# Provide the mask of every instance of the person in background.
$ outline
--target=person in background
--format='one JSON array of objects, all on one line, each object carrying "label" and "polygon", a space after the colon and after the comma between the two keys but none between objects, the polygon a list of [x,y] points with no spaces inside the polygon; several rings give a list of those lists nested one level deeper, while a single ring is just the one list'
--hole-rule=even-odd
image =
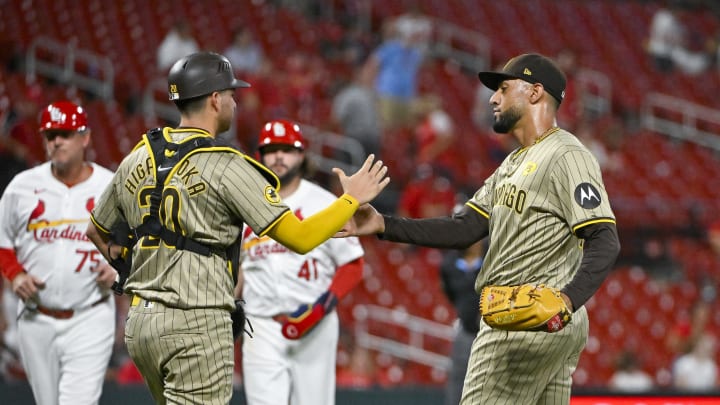
[{"label": "person in background", "polygon": [[615,370],[608,384],[611,389],[623,392],[630,392],[634,393],[641,392],[646,392],[652,389],[654,385],[652,377],[639,366],[637,358],[633,352],[629,351],[623,351],[616,360],[616,365]]},{"label": "person in background", "polygon": [[232,41],[225,50],[224,54],[229,60],[235,70],[241,73],[250,74],[256,74],[262,65],[264,54],[262,47],[256,40],[252,31],[248,28],[238,28],[233,32]]},{"label": "person in background", "polygon": [[85,152],[92,141],[86,110],[73,102],[62,100],[49,104],[40,114],[40,134],[43,138],[48,161],[18,174],[6,188],[0,200],[0,271],[10,285],[17,302],[17,340],[23,367],[27,375],[36,403],[41,405],[72,404],[98,404],[114,343],[115,321],[115,303],[110,289],[117,274],[83,232],[89,222],[90,214],[113,175],[110,171],[85,159]]},{"label": "person in background", "polygon": [[408,39],[400,37],[392,23],[387,21],[384,26],[384,40],[371,54],[365,64],[365,68],[369,69],[375,80],[375,89],[378,95],[381,120],[384,129],[391,130],[408,128],[412,125],[411,108],[418,91],[418,77],[424,58],[423,53],[416,45],[413,38]]},{"label": "person in background", "polygon": [[164,73],[179,59],[190,54],[197,52],[199,49],[198,45],[192,34],[190,25],[185,20],[178,20],[168,32],[157,49],[157,65],[159,70]]},{"label": "person in background", "polygon": [[380,156],[382,145],[382,132],[380,118],[378,112],[377,98],[373,89],[372,78],[368,69],[357,68],[351,81],[340,90],[333,99],[331,113],[332,119],[343,135],[347,136],[357,141],[363,148],[362,155],[373,154]]},{"label": "person in background", "polygon": [[689,43],[688,29],[683,23],[681,17],[682,12],[685,6],[681,0],[665,0],[663,5],[656,11],[652,18],[649,34],[646,45],[647,52],[653,59],[656,69],[661,72],[668,73],[677,69],[686,74],[693,75],[701,73],[707,69],[711,62],[711,56],[704,49],[699,51],[693,50]]},{"label": "person in background", "polygon": [[396,17],[393,23],[396,30],[401,39],[411,43],[424,53],[428,52],[431,44],[431,40],[433,32],[433,21],[423,11],[420,4],[413,2],[405,12]]},{"label": "person in background", "polygon": [[[236,288],[241,289],[246,311],[251,320],[254,330],[252,339],[244,339],[242,343],[244,387],[249,405],[274,404],[308,405],[316,404],[333,405],[335,399],[336,357],[339,335],[339,320],[334,308],[363,278],[364,252],[357,238],[331,239],[305,254],[295,253],[266,236],[259,236],[248,226],[244,226],[241,253],[242,285]],[[306,178],[311,164],[305,152],[307,143],[297,123],[284,119],[267,122],[261,131],[258,151],[261,162],[278,176],[282,185],[278,194],[297,217],[302,218],[315,214],[337,197]]]},{"label": "person in background", "polygon": [[447,175],[439,171],[428,163],[424,163],[417,166],[412,180],[404,186],[400,194],[397,209],[398,215],[411,218],[423,218],[447,215],[451,213],[455,204],[456,194],[451,178]]},{"label": "person in background", "polygon": [[415,157],[414,161],[416,165],[425,164],[432,164],[435,168],[451,174],[455,178],[462,172],[461,164],[453,148],[457,136],[455,123],[444,107],[442,98],[438,94],[432,93],[426,93],[417,98],[413,104],[413,113],[415,124],[414,131]]},{"label": "person in background", "polygon": [[689,352],[678,357],[672,365],[673,387],[678,389],[694,391],[712,391],[718,387],[718,367],[715,359],[717,339],[714,335],[708,332],[703,332],[693,344]]}]

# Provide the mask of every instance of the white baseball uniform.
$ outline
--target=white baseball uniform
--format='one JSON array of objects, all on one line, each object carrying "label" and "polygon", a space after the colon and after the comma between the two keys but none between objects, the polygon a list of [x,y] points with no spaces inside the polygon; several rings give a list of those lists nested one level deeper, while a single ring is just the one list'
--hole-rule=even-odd
[{"label": "white baseball uniform", "polygon": [[98,404],[114,341],[115,319],[115,302],[110,291],[101,291],[95,281],[97,275],[90,270],[105,260],[85,234],[91,211],[100,195],[112,178],[111,171],[92,163],[93,173],[88,179],[69,188],[52,175],[50,161],[20,173],[9,184],[0,200],[0,248],[14,249],[17,259],[27,273],[45,281],[45,287],[39,290],[37,301],[18,305],[18,334],[21,357],[37,404]]},{"label": "white baseball uniform", "polygon": [[[268,237],[258,237],[246,226],[244,230],[241,256],[244,281],[243,290],[246,312],[254,328],[254,338],[243,340],[243,365],[244,385],[248,404],[253,405],[265,404],[269,405],[286,404],[296,405],[335,404],[335,364],[339,330],[339,322],[335,311],[328,314],[310,333],[298,340],[288,340],[281,334],[281,324],[271,318],[276,315],[291,313],[302,304],[311,304],[328,289],[337,268],[362,257],[364,252],[358,238],[331,239],[305,255],[296,254]],[[295,193],[282,199],[299,218],[307,217],[321,210],[336,199],[334,195],[315,184],[303,179]]]}]

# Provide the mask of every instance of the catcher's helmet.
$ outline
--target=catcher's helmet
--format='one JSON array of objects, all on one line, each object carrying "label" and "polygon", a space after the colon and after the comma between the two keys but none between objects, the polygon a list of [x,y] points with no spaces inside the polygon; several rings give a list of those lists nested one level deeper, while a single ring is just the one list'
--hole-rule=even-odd
[{"label": "catcher's helmet", "polygon": [[258,146],[259,151],[261,152],[264,146],[273,145],[287,145],[292,146],[300,150],[305,150],[307,146],[307,142],[303,136],[299,126],[291,121],[282,119],[267,122],[263,127],[260,134]]},{"label": "catcher's helmet", "polygon": [[200,52],[183,57],[174,64],[169,71],[168,80],[169,99],[175,101],[184,100],[209,94],[213,92],[244,87],[250,87],[249,83],[239,80],[234,77],[233,69],[229,61],[225,56],[211,52]]},{"label": "catcher's helmet", "polygon": [[52,130],[67,131],[83,131],[87,129],[87,114],[83,108],[70,101],[58,101],[48,105],[41,113],[40,120],[40,132]]}]

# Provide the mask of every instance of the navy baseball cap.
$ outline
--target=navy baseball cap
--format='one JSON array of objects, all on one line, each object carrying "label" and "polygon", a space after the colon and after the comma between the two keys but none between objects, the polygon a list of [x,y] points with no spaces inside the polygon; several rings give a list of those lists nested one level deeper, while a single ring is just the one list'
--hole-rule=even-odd
[{"label": "navy baseball cap", "polygon": [[502,81],[514,79],[520,79],[533,84],[538,83],[542,84],[545,90],[559,102],[560,104],[565,96],[566,80],[566,76],[552,59],[539,54],[522,54],[509,60],[500,72],[485,71],[478,74],[481,81],[485,86],[493,90],[497,90]]}]

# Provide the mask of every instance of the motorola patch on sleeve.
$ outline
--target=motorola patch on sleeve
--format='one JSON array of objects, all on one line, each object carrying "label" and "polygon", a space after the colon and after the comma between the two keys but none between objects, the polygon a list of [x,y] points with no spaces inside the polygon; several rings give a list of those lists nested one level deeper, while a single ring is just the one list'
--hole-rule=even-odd
[{"label": "motorola patch on sleeve", "polygon": [[588,183],[580,183],[576,188],[574,192],[574,196],[576,203],[585,209],[593,209],[598,207],[601,203],[601,199],[599,191],[592,185]]}]

